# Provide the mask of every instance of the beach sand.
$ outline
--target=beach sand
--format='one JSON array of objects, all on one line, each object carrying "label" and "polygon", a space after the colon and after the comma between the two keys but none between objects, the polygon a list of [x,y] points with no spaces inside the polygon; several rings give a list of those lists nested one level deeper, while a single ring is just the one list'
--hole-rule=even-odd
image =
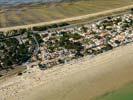
[{"label": "beach sand", "polygon": [[99,55],[92,58],[88,57],[86,57],[81,60],[81,59],[73,61],[68,64],[58,66],[44,71],[40,71],[40,70],[36,68],[30,69],[30,73],[25,73],[24,75],[20,76],[16,76],[7,80],[6,81],[1,83],[0,88],[0,100],[91,100],[95,99],[95,97],[105,94],[118,89],[127,84],[133,81],[133,44],[129,44],[129,45],[119,47],[113,50]]}]

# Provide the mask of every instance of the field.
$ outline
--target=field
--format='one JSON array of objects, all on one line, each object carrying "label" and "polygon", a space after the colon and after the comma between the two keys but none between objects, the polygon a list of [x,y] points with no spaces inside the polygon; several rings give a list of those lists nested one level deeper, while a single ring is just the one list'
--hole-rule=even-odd
[{"label": "field", "polygon": [[94,13],[106,10],[117,8],[133,4],[133,1],[131,0],[87,0],[85,1],[66,2],[53,4],[41,5],[22,5],[19,7],[5,8],[1,8],[0,11],[0,26],[1,28],[6,27],[22,25],[32,24],[34,23],[45,22],[52,21],[54,20],[67,18],[77,16],[93,13]]},{"label": "field", "polygon": [[98,99],[95,100],[133,100],[133,84],[130,84],[118,90],[111,93],[108,93],[102,96]]}]

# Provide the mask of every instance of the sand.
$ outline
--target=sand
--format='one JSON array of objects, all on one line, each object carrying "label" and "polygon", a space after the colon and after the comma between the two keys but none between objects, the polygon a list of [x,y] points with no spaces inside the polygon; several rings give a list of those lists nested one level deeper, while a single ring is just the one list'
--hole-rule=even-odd
[{"label": "sand", "polygon": [[36,67],[32,69],[28,69],[30,73],[25,73],[21,76],[15,76],[9,79],[8,79],[0,84],[0,100],[88,100],[95,99],[95,97],[112,91],[124,86],[124,85],[133,81],[133,60],[132,62],[133,56],[133,44],[129,44],[129,45],[119,47],[113,50],[99,55],[92,58],[88,57],[84,57],[83,59],[76,60],[71,62],[68,64],[57,66],[53,68],[43,71],[41,71]]},{"label": "sand", "polygon": [[96,100],[133,100],[133,83],[129,83],[131,84],[128,84],[121,88],[117,90],[110,93],[108,93],[99,97],[98,96]]},{"label": "sand", "polygon": [[[8,27],[23,25],[33,24],[42,22],[46,22],[53,21],[55,20],[68,18],[78,16],[99,12],[105,11],[111,9],[113,9],[126,6],[133,4],[133,1],[131,0],[74,0],[74,2],[64,2],[60,3],[44,4],[35,4],[37,3],[29,4],[21,4],[14,7],[8,7],[2,8],[0,5],[0,26],[1,28]],[[95,19],[94,17],[92,18],[88,18],[84,20],[73,21],[69,23],[72,24],[79,23],[94,19]],[[26,1],[31,1],[29,0],[23,0]],[[11,1],[13,0],[9,0],[7,1]],[[105,15],[108,16],[108,15],[109,14]],[[70,1],[72,0],[67,0]],[[22,0],[18,0],[20,1]],[[46,0],[48,1],[50,0]]]},{"label": "sand", "polygon": [[25,27],[26,29],[31,28],[32,30],[32,27],[48,25],[61,23],[65,22],[69,22],[81,20],[90,18],[104,16],[108,16],[109,14],[113,14],[123,12],[131,9],[132,7],[133,9],[133,4],[130,5],[122,7],[109,10],[107,10],[99,12],[88,14],[74,17],[70,17],[62,19],[60,19],[52,21],[42,22],[34,24],[23,25],[10,27],[0,28],[0,31],[5,32],[12,30],[24,29]]}]

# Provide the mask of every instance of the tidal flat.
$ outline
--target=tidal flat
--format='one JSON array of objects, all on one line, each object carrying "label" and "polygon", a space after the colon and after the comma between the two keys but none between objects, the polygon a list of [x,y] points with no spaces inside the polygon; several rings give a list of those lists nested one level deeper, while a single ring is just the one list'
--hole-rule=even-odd
[{"label": "tidal flat", "polygon": [[51,3],[46,4],[44,3],[40,4],[42,3],[36,4],[37,3],[25,4],[21,4],[17,6],[11,7],[7,7],[1,8],[0,6],[0,28],[7,27],[22,25],[33,24],[42,22],[46,22],[53,21],[55,20],[68,18],[78,16],[95,13],[107,10],[109,10],[126,6],[131,5],[133,4],[133,1],[131,0],[80,0],[82,1],[77,0],[76,1],[70,2]]}]

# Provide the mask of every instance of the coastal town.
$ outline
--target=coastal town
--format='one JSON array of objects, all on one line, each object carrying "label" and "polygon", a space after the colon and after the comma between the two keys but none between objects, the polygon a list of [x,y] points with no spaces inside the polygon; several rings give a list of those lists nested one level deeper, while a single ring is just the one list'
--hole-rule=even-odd
[{"label": "coastal town", "polygon": [[20,35],[6,36],[4,33],[0,32],[0,76],[3,76],[4,73],[9,71],[13,69],[17,66],[24,65],[31,67],[36,66],[36,65],[42,70],[53,67],[53,66],[61,64],[64,64],[74,59],[77,59],[88,55],[90,56],[94,56],[120,46],[123,45],[133,42],[133,14],[131,13],[127,13],[129,14],[125,14],[118,16],[112,17],[107,17],[101,20],[91,23],[78,26],[69,27],[57,28],[53,30],[42,30],[44,29],[43,27],[41,31],[33,30],[22,30],[18,32],[19,31],[14,31],[13,34],[17,34],[18,33]]},{"label": "coastal town", "polygon": [[133,0],[0,0],[0,100],[133,100],[133,30]]}]

